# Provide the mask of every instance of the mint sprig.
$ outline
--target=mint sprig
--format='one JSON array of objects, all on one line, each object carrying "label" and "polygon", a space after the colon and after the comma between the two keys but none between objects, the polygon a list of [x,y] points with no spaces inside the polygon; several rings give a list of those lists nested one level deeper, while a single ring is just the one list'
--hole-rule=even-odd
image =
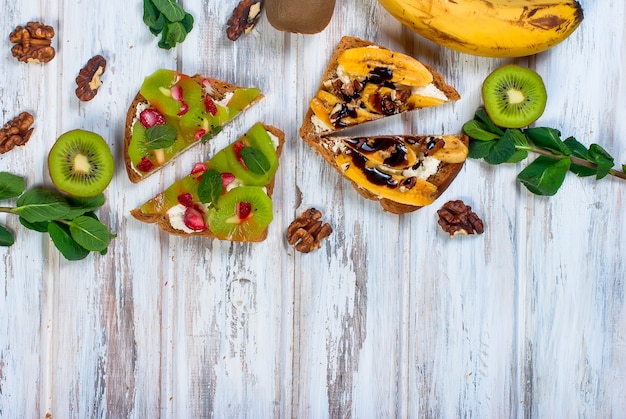
[{"label": "mint sprig", "polygon": [[161,33],[161,38],[158,43],[158,46],[163,49],[171,49],[178,43],[182,43],[185,39],[188,33],[193,29],[194,19],[192,15],[188,13],[174,0],[143,0],[143,20],[153,35],[157,36]]},{"label": "mint sprig", "polygon": [[[77,260],[85,258],[91,251],[105,254],[111,239],[115,237],[103,223],[98,218],[94,211],[104,204],[106,198],[101,194],[92,198],[77,198],[64,195],[55,190],[40,188],[34,188],[26,190],[24,178],[5,172],[0,172],[0,200],[17,198],[15,206],[0,206],[0,212],[17,215],[21,224],[28,229],[49,234],[52,241],[64,257],[69,260]],[[14,234],[4,226],[0,226],[0,246],[11,246],[15,240]]]},{"label": "mint sprig", "polygon": [[615,168],[614,158],[599,145],[594,143],[587,147],[573,137],[562,140],[560,130],[547,127],[535,127],[523,129],[505,129],[493,123],[484,108],[479,108],[475,113],[474,118],[464,124],[463,130],[470,138],[468,157],[476,159],[482,159],[489,164],[516,163],[528,158],[530,152],[540,155],[518,174],[517,178],[528,190],[537,195],[548,196],[554,195],[562,185],[569,170],[580,177],[594,176],[599,180],[609,175],[626,180],[626,165],[621,165],[621,171]]}]

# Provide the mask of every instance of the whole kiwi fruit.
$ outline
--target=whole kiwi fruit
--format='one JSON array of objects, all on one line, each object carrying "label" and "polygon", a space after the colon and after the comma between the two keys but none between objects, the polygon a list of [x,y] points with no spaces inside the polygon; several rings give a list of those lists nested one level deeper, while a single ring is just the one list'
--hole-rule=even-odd
[{"label": "whole kiwi fruit", "polygon": [[286,32],[306,34],[313,34],[321,32],[329,23],[333,15],[335,6],[335,0],[309,0],[305,1],[297,0],[265,0],[265,8],[268,21],[275,29]]}]

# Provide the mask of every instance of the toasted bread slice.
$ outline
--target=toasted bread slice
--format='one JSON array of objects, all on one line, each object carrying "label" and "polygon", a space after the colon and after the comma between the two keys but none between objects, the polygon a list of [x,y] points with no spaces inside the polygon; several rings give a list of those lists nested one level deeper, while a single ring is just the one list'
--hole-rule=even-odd
[{"label": "toasted bread slice", "polygon": [[366,198],[379,201],[384,210],[397,214],[411,212],[431,203],[441,195],[459,173],[467,157],[469,138],[464,134],[457,135],[431,135],[427,136],[411,135],[375,136],[368,137],[314,136],[305,136],[305,141],[311,146],[333,167],[344,177],[349,180],[357,191]]},{"label": "toasted bread slice", "polygon": [[[274,187],[275,179],[274,175],[278,165],[278,159],[281,155],[285,139],[284,133],[278,128],[261,123],[257,123],[243,136],[219,152],[211,159],[203,163],[196,164],[188,176],[177,181],[169,187],[139,207],[132,210],[130,214],[140,221],[147,223],[156,223],[161,230],[174,235],[185,236],[199,236],[218,239],[245,242],[258,242],[266,239],[268,231],[267,227],[248,237],[234,235],[228,237],[218,234],[211,229],[210,214],[217,207],[216,203],[201,203],[198,190],[201,178],[209,169],[219,172],[224,184],[220,198],[240,187],[253,188],[263,191],[271,199]],[[274,151],[276,156],[270,156],[273,162],[272,169],[265,174],[267,182],[241,179],[236,177],[237,171],[226,163],[225,156],[234,149],[237,143],[240,147],[247,144],[259,150],[264,149],[266,155],[269,143]],[[205,228],[194,231],[187,226],[182,214],[184,210],[181,195],[190,194],[194,202],[187,202],[186,207],[191,206],[203,213],[204,224]],[[248,137],[254,129],[257,134],[257,141],[264,141],[260,148],[258,143],[252,143]],[[248,170],[242,162],[242,167]]]},{"label": "toasted bread slice", "polygon": [[[208,129],[203,136],[199,129],[196,138],[187,138],[181,135],[179,122],[180,118],[176,116],[167,117],[167,123],[178,128],[178,136],[174,144],[168,148],[157,150],[142,150],[140,154],[145,154],[145,156],[137,154],[139,147],[136,143],[142,141],[135,136],[133,140],[133,134],[136,125],[145,130],[145,128],[135,124],[141,124],[140,119],[141,110],[154,108],[139,91],[135,96],[127,112],[124,136],[124,157],[127,174],[132,183],[136,183],[156,172],[186,150],[218,133],[223,126],[264,97],[262,93],[257,88],[246,88],[223,81],[206,77],[197,74],[190,77],[202,88],[202,96],[201,101],[215,105],[215,110],[219,104],[221,112],[229,112],[226,121],[213,122],[205,124]],[[250,97],[238,104],[242,108],[232,112],[229,107],[230,101],[238,91],[251,91]],[[142,159],[146,164],[141,165]]]},{"label": "toasted bread slice", "polygon": [[311,101],[300,129],[300,137],[330,134],[358,124],[416,109],[440,105],[460,99],[459,93],[451,86],[446,83],[442,75],[436,71],[432,67],[404,54],[393,51],[368,41],[352,37],[343,37],[340,41],[328,63],[315,97]]}]

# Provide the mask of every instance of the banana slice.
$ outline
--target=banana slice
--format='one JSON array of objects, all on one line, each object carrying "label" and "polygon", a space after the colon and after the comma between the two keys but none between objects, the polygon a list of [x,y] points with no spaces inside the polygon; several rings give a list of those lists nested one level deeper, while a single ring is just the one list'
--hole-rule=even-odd
[{"label": "banana slice", "polygon": [[446,163],[461,163],[465,161],[467,157],[468,153],[468,148],[458,137],[454,136],[443,136],[445,143],[444,147],[432,154],[433,157]]},{"label": "banana slice", "polygon": [[418,87],[426,86],[433,81],[433,77],[430,71],[421,63],[415,59],[407,55],[382,48],[374,47],[359,47],[345,50],[338,58],[338,65],[342,68],[344,72],[353,76],[365,78],[368,77],[376,77],[380,79],[409,86]]}]

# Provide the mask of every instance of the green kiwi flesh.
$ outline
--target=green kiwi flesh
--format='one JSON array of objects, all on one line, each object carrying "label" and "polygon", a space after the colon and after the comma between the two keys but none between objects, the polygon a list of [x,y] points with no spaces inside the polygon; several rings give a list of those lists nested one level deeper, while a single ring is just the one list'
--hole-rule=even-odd
[{"label": "green kiwi flesh", "polygon": [[[272,201],[261,187],[253,186],[241,186],[233,189],[220,197],[216,206],[208,211],[208,219],[209,227],[218,239],[224,240],[241,241],[258,241],[263,239],[265,230],[269,225],[273,218],[272,207]],[[242,220],[237,220],[237,203],[243,202],[251,204],[251,212],[249,218]]]},{"label": "green kiwi flesh", "polygon": [[109,146],[101,136],[93,132],[77,129],[62,134],[57,140],[50,151],[48,157],[48,168],[52,181],[57,189],[72,196],[79,197],[93,197],[102,193],[111,182],[114,171],[114,160]]},{"label": "green kiwi flesh", "polygon": [[484,80],[482,88],[482,96],[486,111],[491,119],[496,125],[506,128],[520,128],[528,126],[537,120],[544,112],[547,99],[547,95],[544,83],[539,74],[532,70],[515,64],[509,64],[496,69]]}]

